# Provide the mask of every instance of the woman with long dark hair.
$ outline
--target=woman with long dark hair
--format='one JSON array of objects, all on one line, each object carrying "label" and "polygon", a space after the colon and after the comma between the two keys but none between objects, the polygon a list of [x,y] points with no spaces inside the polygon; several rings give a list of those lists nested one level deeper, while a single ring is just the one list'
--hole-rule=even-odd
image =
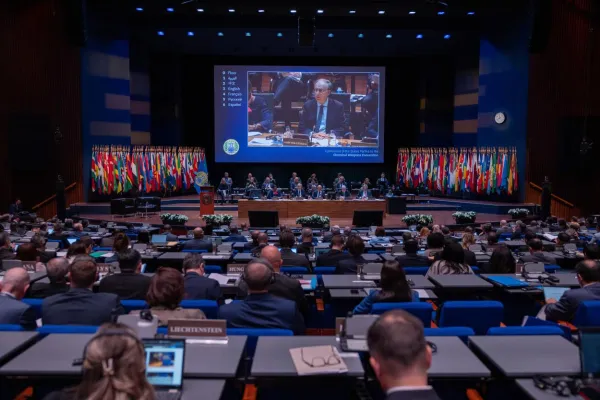
[{"label": "woman with long dark hair", "polygon": [[380,302],[408,302],[412,301],[412,292],[408,283],[404,270],[397,261],[386,261],[383,265],[381,272],[381,290],[374,290],[353,310],[353,314],[367,314],[371,312],[373,304]]},{"label": "woman with long dark hair", "polygon": [[514,257],[508,247],[504,246],[498,246],[493,252],[490,258],[489,267],[488,273],[493,274],[514,274],[516,271],[516,262]]},{"label": "woman with long dark hair", "polygon": [[465,262],[465,256],[464,251],[461,245],[455,242],[448,241],[445,244],[441,254],[441,259],[433,263],[429,269],[426,275],[428,277],[432,275],[461,274],[472,274],[473,272],[471,268]]}]

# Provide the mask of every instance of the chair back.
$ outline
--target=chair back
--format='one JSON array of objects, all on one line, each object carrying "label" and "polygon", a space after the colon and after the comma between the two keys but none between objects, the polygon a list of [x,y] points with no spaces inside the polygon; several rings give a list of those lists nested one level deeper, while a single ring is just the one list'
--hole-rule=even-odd
[{"label": "chair back", "polygon": [[29,298],[24,298],[22,301],[32,307],[36,314],[36,319],[38,319],[42,317],[42,305],[43,299]]},{"label": "chair back", "polygon": [[314,267],[314,273],[318,275],[331,275],[335,274],[336,268],[335,266],[322,266],[318,267]]},{"label": "chair back", "polygon": [[6,332],[10,331],[14,332],[15,331],[25,331],[25,330],[21,325],[15,324],[0,324],[0,331]]},{"label": "chair back", "polygon": [[448,327],[444,328],[425,328],[424,331],[425,336],[457,336],[466,343],[467,343],[469,335],[474,337],[475,333],[472,328],[466,327]]},{"label": "chair back", "polygon": [[483,250],[482,246],[479,244],[473,244],[468,246],[468,249],[473,252],[482,252]]},{"label": "chair back", "polygon": [[43,325],[37,329],[40,334],[93,334],[97,332],[99,326],[78,325]]},{"label": "chair back", "polygon": [[372,314],[380,315],[390,310],[401,309],[411,314],[420,319],[425,327],[431,327],[432,312],[433,310],[431,304],[426,302],[413,302],[389,303],[383,302],[381,303],[375,303],[372,308],[371,313]]},{"label": "chair back", "polygon": [[497,301],[448,301],[443,304],[439,322],[440,327],[453,327],[462,326],[471,327],[477,335],[485,335],[490,327],[498,327],[504,318],[504,309],[503,304]]},{"label": "chair back", "polygon": [[222,269],[223,268],[219,265],[207,265],[204,267],[205,273],[219,273],[219,274],[223,272]]},{"label": "chair back", "polygon": [[188,249],[183,249],[182,252],[187,253],[207,253],[207,250]]},{"label": "chair back", "polygon": [[121,300],[121,305],[123,306],[127,313],[128,313],[134,310],[140,310],[145,309],[148,307],[147,303],[143,300]]},{"label": "chair back", "polygon": [[561,328],[557,326],[510,326],[506,327],[492,327],[488,329],[487,335],[494,336],[508,336],[531,335],[555,335],[564,336],[565,332]]},{"label": "chair back", "polygon": [[281,273],[292,274],[308,274],[309,270],[305,267],[301,266],[282,266],[280,269]]},{"label": "chair back", "polygon": [[573,324],[578,327],[595,327],[600,326],[600,300],[593,300],[591,301],[584,301],[580,303],[578,307],[573,320]]},{"label": "chair back", "polygon": [[260,336],[293,336],[293,332],[291,330],[279,329],[269,329],[247,328],[227,328],[227,335],[236,336],[247,336],[246,350],[249,357],[253,357],[254,355],[257,343]]},{"label": "chair back", "polygon": [[426,275],[426,274],[429,269],[429,267],[425,266],[418,266],[414,267],[408,266],[403,268],[406,275]]},{"label": "chair back", "polygon": [[187,309],[199,309],[203,311],[208,319],[218,319],[218,305],[216,301],[210,300],[184,300],[180,303],[180,307]]}]

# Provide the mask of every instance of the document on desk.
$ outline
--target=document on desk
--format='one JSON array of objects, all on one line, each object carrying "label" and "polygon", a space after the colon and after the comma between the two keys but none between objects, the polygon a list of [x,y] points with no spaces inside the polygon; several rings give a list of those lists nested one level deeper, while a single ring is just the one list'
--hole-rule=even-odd
[{"label": "document on desk", "polygon": [[248,136],[257,136],[261,135],[261,132],[255,131],[250,131],[249,133],[248,131]]},{"label": "document on desk", "polygon": [[308,347],[290,349],[290,353],[297,372],[299,376],[348,373],[348,369],[344,361],[335,346],[314,346]]},{"label": "document on desk", "polygon": [[217,281],[221,285],[226,285],[232,279],[234,279],[234,277],[224,275],[216,273],[211,273],[209,276],[210,279],[213,279]]},{"label": "document on desk", "polygon": [[541,236],[544,238],[549,241],[554,241],[556,240],[558,236],[550,234],[551,233],[545,233]]}]

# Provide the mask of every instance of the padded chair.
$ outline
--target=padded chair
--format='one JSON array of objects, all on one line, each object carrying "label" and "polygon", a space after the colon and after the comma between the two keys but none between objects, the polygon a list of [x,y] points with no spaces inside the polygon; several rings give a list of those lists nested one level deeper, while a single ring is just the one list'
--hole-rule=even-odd
[{"label": "padded chair", "polygon": [[128,313],[134,310],[140,310],[145,309],[148,307],[147,303],[143,300],[121,300],[121,305],[123,306],[127,313]]},{"label": "padded chair", "polygon": [[25,330],[21,325],[15,324],[0,324],[0,331],[6,332],[13,331],[11,332],[18,331],[25,331]]},{"label": "padded chair", "polygon": [[595,327],[600,326],[600,301],[596,300],[597,301],[584,301],[580,303],[578,307],[573,320],[573,324],[577,327]]},{"label": "padded chair", "polygon": [[561,328],[557,326],[511,326],[507,327],[493,327],[488,329],[487,335],[493,336],[497,336],[540,335],[557,335],[564,336],[565,332]]},{"label": "padded chair", "polygon": [[545,272],[550,273],[555,273],[560,270],[561,270],[561,267],[557,265],[553,265],[549,264],[547,265],[545,265],[544,268]]},{"label": "padded chair", "polygon": [[477,335],[485,335],[490,327],[499,327],[504,317],[504,309],[503,304],[497,301],[448,301],[443,304],[439,321],[439,327],[453,327],[462,326],[471,327]]},{"label": "padded chair", "polygon": [[105,251],[109,252],[112,251],[112,247],[104,247],[100,246],[99,247],[95,247],[94,246],[93,251],[97,252],[95,251]]},{"label": "padded chair", "polygon": [[206,265],[204,269],[205,271],[205,273],[222,273],[223,271],[221,266],[219,265]]},{"label": "padded chair", "polygon": [[446,328],[425,328],[424,333],[426,337],[431,336],[431,337],[440,336],[457,336],[466,343],[467,343],[469,335],[474,337],[475,333],[472,328],[466,327],[448,327]]},{"label": "padded chair", "polygon": [[203,311],[208,319],[218,319],[218,305],[216,301],[208,300],[184,300],[180,303],[180,307],[187,309],[199,309]]},{"label": "padded chair", "polygon": [[404,271],[406,275],[426,275],[427,271],[429,270],[429,266],[422,266],[412,267],[408,266],[404,268]]},{"label": "padded chair", "polygon": [[183,249],[182,252],[185,253],[207,253],[207,250],[203,250],[189,249]]},{"label": "padded chair", "polygon": [[257,343],[260,336],[293,336],[293,332],[291,330],[279,329],[269,329],[247,328],[227,328],[227,335],[236,336],[247,336],[246,350],[249,357],[252,358],[254,355]]},{"label": "padded chair", "polygon": [[372,308],[371,314],[380,315],[390,310],[401,309],[411,314],[420,319],[425,327],[431,327],[432,312],[433,310],[431,304],[426,302],[414,302],[392,303],[383,303],[375,303]]},{"label": "padded chair", "polygon": [[280,270],[281,270],[281,273],[294,274],[308,274],[309,270],[305,267],[299,266],[282,266]]},{"label": "padded chair", "polygon": [[40,334],[93,334],[97,332],[99,326],[78,325],[43,325],[37,329]]},{"label": "padded chair", "polygon": [[335,274],[336,268],[335,266],[322,266],[318,267],[314,267],[314,273],[318,275],[331,275]]},{"label": "padded chair", "polygon": [[42,303],[43,299],[28,298],[24,298],[22,301],[27,304],[31,306],[34,310],[36,314],[36,319],[37,319],[41,318],[42,314]]}]

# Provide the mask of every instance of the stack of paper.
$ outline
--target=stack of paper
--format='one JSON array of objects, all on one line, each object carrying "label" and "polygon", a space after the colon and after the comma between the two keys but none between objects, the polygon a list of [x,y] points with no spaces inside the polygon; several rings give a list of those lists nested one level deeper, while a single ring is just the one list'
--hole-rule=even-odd
[{"label": "stack of paper", "polygon": [[308,347],[290,349],[290,354],[294,363],[297,372],[299,376],[314,375],[347,373],[348,369],[346,365],[335,346],[314,346]]}]

